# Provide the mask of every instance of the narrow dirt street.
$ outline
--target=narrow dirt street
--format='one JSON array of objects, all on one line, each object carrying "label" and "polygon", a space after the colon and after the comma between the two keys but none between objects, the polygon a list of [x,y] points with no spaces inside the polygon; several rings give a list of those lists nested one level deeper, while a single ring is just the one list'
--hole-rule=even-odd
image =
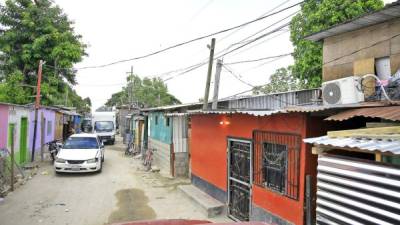
[{"label": "narrow dirt street", "polygon": [[[14,192],[8,195],[0,205],[0,225],[7,225],[35,224],[96,225],[124,221],[149,219],[182,218],[205,219],[204,215],[187,198],[177,191],[177,185],[190,182],[188,180],[172,179],[164,177],[156,173],[146,172],[141,169],[140,161],[125,157],[123,153],[123,146],[120,141],[113,146],[106,146],[105,161],[102,173],[88,174],[75,174],[55,175],[50,163],[43,165],[36,176]],[[229,221],[224,217],[214,219],[214,221]]]}]

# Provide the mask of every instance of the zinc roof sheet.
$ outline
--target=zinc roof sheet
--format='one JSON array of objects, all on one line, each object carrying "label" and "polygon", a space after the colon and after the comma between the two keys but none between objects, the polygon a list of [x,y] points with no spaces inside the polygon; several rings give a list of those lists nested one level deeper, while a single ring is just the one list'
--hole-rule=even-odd
[{"label": "zinc roof sheet", "polygon": [[342,121],[350,119],[359,116],[373,118],[380,118],[393,121],[400,121],[400,106],[390,106],[386,107],[381,107],[365,108],[353,109],[338,113],[338,114],[329,117],[324,120],[333,121]]},{"label": "zinc roof sheet", "polygon": [[385,152],[389,152],[393,154],[400,155],[400,140],[385,140],[366,138],[331,138],[327,136],[322,136],[314,138],[309,138],[302,140],[306,143],[317,145],[321,145],[333,147],[348,148],[353,148],[372,152],[376,151]]},{"label": "zinc roof sheet", "polygon": [[203,111],[199,110],[197,111],[192,111],[188,113],[189,115],[204,114],[242,114],[256,116],[267,116],[280,113],[286,113],[286,110],[270,110],[266,111],[258,110],[248,110],[244,111],[232,110],[221,111],[223,110],[207,111]]},{"label": "zinc roof sheet", "polygon": [[334,26],[316,33],[310,35],[304,38],[313,41],[319,41],[325,38],[343,33],[348,32],[377,24],[385,22],[392,19],[399,18],[400,16],[400,1],[397,1],[390,4],[386,5],[383,9],[365,14],[359,17]]}]

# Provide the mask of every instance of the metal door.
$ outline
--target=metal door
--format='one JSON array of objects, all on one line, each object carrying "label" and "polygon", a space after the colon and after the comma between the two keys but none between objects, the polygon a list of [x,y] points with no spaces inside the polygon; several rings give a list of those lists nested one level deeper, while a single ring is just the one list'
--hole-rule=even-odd
[{"label": "metal door", "polygon": [[251,203],[252,165],[251,166],[252,158],[252,142],[248,140],[228,138],[228,215],[232,218],[236,220],[245,221],[249,220],[250,211],[251,207]]},{"label": "metal door", "polygon": [[28,146],[27,142],[28,134],[28,123],[27,118],[21,118],[20,137],[20,139],[19,160],[20,158],[19,163],[21,163],[21,164],[26,162],[27,150]]}]

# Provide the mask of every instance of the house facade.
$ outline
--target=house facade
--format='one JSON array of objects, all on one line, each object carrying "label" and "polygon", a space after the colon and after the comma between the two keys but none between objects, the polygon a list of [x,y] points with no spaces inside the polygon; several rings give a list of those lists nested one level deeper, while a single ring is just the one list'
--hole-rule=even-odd
[{"label": "house facade", "polygon": [[[38,115],[36,135],[35,148],[35,158],[42,157],[40,154],[43,153],[42,148],[45,144],[55,139],[56,117],[56,113],[54,109],[47,108],[42,106],[38,111]],[[34,134],[35,112],[36,111],[32,110],[29,116],[30,119],[29,124],[29,144],[30,154],[32,154],[32,150]]]},{"label": "house facade", "polygon": [[[221,101],[219,105],[224,105],[224,110],[200,110],[189,112],[190,118],[190,128],[189,137],[191,182],[197,188],[226,205],[229,216],[237,220],[265,221],[274,224],[305,224],[306,217],[314,217],[315,213],[312,207],[313,197],[312,193],[306,197],[306,191],[315,187],[317,158],[311,154],[311,147],[302,142],[303,137],[313,137],[323,134],[329,124],[323,121],[323,117],[314,113],[287,110],[290,106],[314,104],[313,100],[318,97],[318,90],[299,91],[237,98]],[[307,190],[306,177],[310,180]]]},{"label": "house facade", "polygon": [[[304,139],[306,143],[313,144],[313,153],[318,155],[316,214],[317,224],[398,224],[400,220],[399,204],[400,200],[400,125],[400,109],[399,105],[400,95],[400,0],[378,11],[370,13],[309,36],[307,39],[315,41],[323,41],[323,80],[328,81],[350,76],[362,76],[361,84],[365,100],[384,101],[388,104],[380,107],[368,107],[368,102],[356,109],[348,110],[326,118],[338,127],[344,124],[358,124],[355,129],[345,129],[337,131],[330,130],[323,136]],[[374,74],[378,79],[365,76],[366,74]],[[387,96],[379,94],[386,91]]]}]

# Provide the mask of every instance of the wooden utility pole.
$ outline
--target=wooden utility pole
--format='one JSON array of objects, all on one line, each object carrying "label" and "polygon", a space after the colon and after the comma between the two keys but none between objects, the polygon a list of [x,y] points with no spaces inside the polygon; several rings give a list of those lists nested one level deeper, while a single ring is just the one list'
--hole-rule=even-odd
[{"label": "wooden utility pole", "polygon": [[36,93],[35,110],[34,127],[33,140],[32,149],[32,153],[31,162],[35,161],[34,160],[35,152],[36,139],[37,135],[38,110],[40,106],[40,96],[41,86],[42,72],[42,68],[43,62],[41,59],[39,62],[38,72],[37,89],[36,87],[37,92]]},{"label": "wooden utility pole", "polygon": [[208,106],[208,101],[210,85],[212,69],[214,57],[215,42],[215,38],[212,38],[211,43],[210,49],[210,53],[209,60],[207,77],[205,91],[204,97],[203,102],[204,100],[203,106],[203,110],[207,110]]},{"label": "wooden utility pole", "polygon": [[212,108],[213,110],[217,109],[218,102],[219,86],[220,78],[220,74],[222,69],[223,61],[219,59],[218,58],[216,66],[216,70],[214,84],[214,93],[213,97]]}]

